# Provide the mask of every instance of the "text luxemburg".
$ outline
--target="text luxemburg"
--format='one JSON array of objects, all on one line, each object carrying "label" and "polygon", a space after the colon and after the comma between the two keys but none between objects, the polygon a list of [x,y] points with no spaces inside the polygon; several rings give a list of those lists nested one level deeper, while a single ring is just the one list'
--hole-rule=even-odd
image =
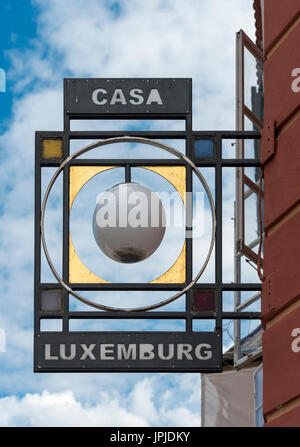
[{"label": "text luxemburg", "polygon": [[209,343],[201,343],[194,346],[188,343],[170,343],[168,344],[160,343],[156,345],[149,343],[131,343],[126,345],[121,343],[114,344],[110,343],[97,344],[67,343],[69,344],[62,343],[54,350],[51,344],[46,343],[44,350],[45,360],[50,361],[64,360],[67,361],[78,359],[82,361],[89,360],[93,361],[97,360],[106,361],[118,360],[116,361],[129,360],[152,360],[156,359],[168,361],[173,360],[207,360],[211,359],[213,354],[212,347]]}]

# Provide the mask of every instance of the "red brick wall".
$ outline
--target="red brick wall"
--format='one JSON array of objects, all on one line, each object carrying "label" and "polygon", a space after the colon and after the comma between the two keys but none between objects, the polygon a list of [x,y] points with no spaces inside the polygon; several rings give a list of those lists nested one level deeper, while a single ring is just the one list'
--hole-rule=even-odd
[{"label": "red brick wall", "polygon": [[[292,83],[296,78],[292,76],[293,69],[300,68],[300,0],[265,0],[264,21],[265,71],[265,110],[262,146],[262,161],[264,162],[265,196],[264,222],[265,228],[264,273],[265,279],[262,292],[262,314],[265,331],[263,337],[264,393],[264,414],[267,427],[286,426],[300,426],[300,337],[298,345],[292,329],[300,328],[300,92],[293,91]],[[292,349],[293,340],[294,346],[299,346],[299,353]],[[275,121],[274,135],[272,130]]]}]

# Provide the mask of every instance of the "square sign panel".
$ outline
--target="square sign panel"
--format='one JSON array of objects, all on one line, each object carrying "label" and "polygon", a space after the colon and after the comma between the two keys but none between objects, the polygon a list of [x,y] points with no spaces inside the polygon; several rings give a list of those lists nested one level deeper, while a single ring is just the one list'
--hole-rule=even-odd
[{"label": "square sign panel", "polygon": [[95,114],[114,115],[134,114],[149,115],[153,114],[160,115],[164,114],[177,115],[184,115],[191,114],[191,104],[192,84],[191,79],[179,79],[175,78],[167,79],[148,78],[130,79],[65,79],[65,86],[66,97],[65,110],[66,114],[71,115]]},{"label": "square sign panel", "polygon": [[[91,271],[85,263],[81,261],[80,257],[76,250],[70,232],[69,239],[69,282],[73,284],[91,284],[108,283],[108,281]],[[85,184],[97,175],[108,170],[114,169],[116,166],[70,166],[69,197],[69,210],[71,210],[73,203],[78,193]],[[152,171],[165,179],[174,187],[178,194],[181,200],[185,205],[186,179],[186,168],[183,166],[142,166],[142,168]],[[186,243],[184,242],[180,253],[174,263],[171,263],[166,271],[156,278],[151,281],[152,284],[183,284],[186,280]]]}]

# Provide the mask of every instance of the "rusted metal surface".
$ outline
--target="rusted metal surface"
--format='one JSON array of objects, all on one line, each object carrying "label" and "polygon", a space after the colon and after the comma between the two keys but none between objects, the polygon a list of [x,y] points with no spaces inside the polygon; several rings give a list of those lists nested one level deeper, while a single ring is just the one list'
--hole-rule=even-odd
[{"label": "rusted metal surface", "polygon": [[264,396],[264,414],[266,415],[279,408],[293,399],[300,395],[300,382],[299,378],[300,364],[300,352],[294,352],[292,343],[297,339],[292,336],[293,329],[299,327],[300,315],[300,305],[298,308],[282,318],[263,333],[263,350],[264,382],[263,386]]},{"label": "rusted metal surface", "polygon": [[300,202],[300,183],[299,179],[300,165],[299,118],[284,132],[278,136],[276,143],[276,157],[268,162],[265,166],[264,170],[265,174],[265,188],[266,192],[265,209],[265,219],[264,223],[267,230],[286,214],[286,213]]},{"label": "rusted metal surface", "polygon": [[278,129],[285,124],[290,117],[299,109],[299,95],[292,90],[292,83],[294,79],[291,75],[295,67],[299,67],[299,47],[300,25],[300,20],[298,24],[286,38],[271,56],[267,58],[264,68],[265,92],[265,121],[271,120],[275,120]]},{"label": "rusted metal surface", "polygon": [[265,53],[268,54],[272,47],[275,45],[297,19],[299,17],[300,7],[299,0],[288,0],[284,1],[264,0],[264,31],[265,49]]},{"label": "rusted metal surface", "polygon": [[[300,211],[273,232],[265,239],[264,267],[264,274],[266,279],[263,285],[262,294],[262,314],[265,322],[277,314],[290,304],[296,300],[300,293],[300,277],[299,273],[300,259],[300,240],[299,236],[300,220]],[[268,315],[271,310],[273,315]]]}]

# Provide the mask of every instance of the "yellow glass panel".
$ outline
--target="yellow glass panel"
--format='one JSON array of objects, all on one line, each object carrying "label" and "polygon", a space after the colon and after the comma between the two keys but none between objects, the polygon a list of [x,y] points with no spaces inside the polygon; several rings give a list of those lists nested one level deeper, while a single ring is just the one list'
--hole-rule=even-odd
[{"label": "yellow glass panel", "polygon": [[186,181],[186,168],[183,166],[146,166],[148,167],[143,166],[144,169],[150,170],[158,174],[165,179],[171,183],[180,195],[185,204]]},{"label": "yellow glass panel", "polygon": [[184,283],[186,280],[186,245],[185,242],[181,252],[179,256],[172,266],[163,274],[159,277],[152,281],[150,282],[153,283]]},{"label": "yellow glass panel", "polygon": [[[99,173],[109,169],[113,169],[115,166],[70,166],[70,182],[69,205],[70,211],[76,196],[82,187],[93,177]],[[70,283],[108,283],[108,281],[104,280],[89,270],[82,262],[78,256],[72,242],[70,234],[69,241],[69,279]],[[143,168],[150,170],[160,175],[172,184],[178,192],[185,204],[186,178],[186,170],[184,166],[148,166]],[[170,268],[158,278],[154,279],[151,283],[184,283],[186,280],[186,246],[185,243],[178,258]]]},{"label": "yellow glass panel", "polygon": [[70,166],[70,180],[69,203],[69,209],[71,210],[72,205],[76,196],[82,187],[92,178],[99,173],[114,168],[113,166]]},{"label": "yellow glass panel", "polygon": [[78,256],[72,242],[71,235],[69,235],[69,283],[107,283],[109,282],[104,280],[89,270],[82,262]]},{"label": "yellow glass panel", "polygon": [[[186,180],[186,168],[183,166],[143,166],[143,168],[150,170],[158,174],[165,179],[171,183],[180,195],[185,204]],[[152,283],[184,283],[186,280],[186,247],[185,243],[179,256],[172,266],[163,274],[159,277],[150,282]]]},{"label": "yellow glass panel", "polygon": [[49,140],[43,139],[42,142],[42,157],[46,159],[51,158],[62,158],[63,154],[62,144],[62,140],[58,139]]},{"label": "yellow glass panel", "polygon": [[[69,210],[71,210],[72,205],[76,196],[82,187],[92,178],[99,173],[115,167],[109,166],[70,166],[70,179],[69,202]],[[71,235],[69,235],[69,282],[72,283],[108,283],[107,282],[89,270],[82,262],[77,254],[72,242]]]}]

